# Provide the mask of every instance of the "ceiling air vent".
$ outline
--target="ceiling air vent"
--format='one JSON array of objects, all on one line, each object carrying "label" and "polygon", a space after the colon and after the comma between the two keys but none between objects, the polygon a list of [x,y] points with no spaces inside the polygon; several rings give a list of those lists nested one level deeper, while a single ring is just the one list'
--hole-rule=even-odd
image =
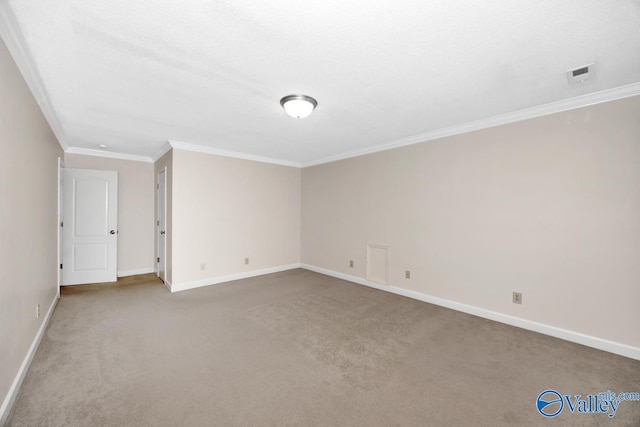
[{"label": "ceiling air vent", "polygon": [[595,73],[595,62],[590,64],[585,65],[566,71],[569,84],[580,83],[593,78]]}]

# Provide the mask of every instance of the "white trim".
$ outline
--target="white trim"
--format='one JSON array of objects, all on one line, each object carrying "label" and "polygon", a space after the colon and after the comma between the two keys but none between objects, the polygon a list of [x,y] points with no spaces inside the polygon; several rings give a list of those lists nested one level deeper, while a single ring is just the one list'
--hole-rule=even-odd
[{"label": "white trim", "polygon": [[311,161],[301,162],[301,167],[303,168],[379,152],[447,137],[502,125],[566,111],[633,96],[640,95],[640,82],[571,98],[486,118],[463,124],[406,137],[371,147],[339,154]]},{"label": "white trim", "polygon": [[[139,156],[72,147],[64,149],[67,152],[148,162],[154,162],[172,148],[221,156],[300,168],[304,168],[393,149],[498,126],[571,110],[588,106],[630,97],[640,95],[640,82],[627,85],[549,103],[482,119],[462,124],[409,136],[359,150],[350,151],[310,161],[302,162],[266,157],[174,140],[170,140],[157,152],[152,156]],[[0,8],[0,24],[2,21],[2,12]]]},{"label": "white trim", "polygon": [[[156,173],[156,186],[157,186],[155,194],[156,198],[155,227],[156,252],[155,267],[156,275],[162,280],[166,280],[167,258],[167,185],[168,167],[166,165]],[[163,202],[163,224],[159,224],[160,211],[160,186],[159,188],[161,174],[163,174],[164,184],[163,188],[164,192],[162,196]],[[164,249],[163,253],[160,253],[161,231],[162,226],[164,229]],[[160,260],[162,260],[164,270],[163,275],[166,277],[160,277]]]},{"label": "white trim", "polygon": [[266,157],[245,153],[228,150],[214,148],[212,147],[177,141],[173,140],[168,140],[172,148],[221,156],[240,159],[292,167],[300,168],[301,164],[298,162],[279,159]]},{"label": "white trim", "polygon": [[167,153],[172,147],[169,141],[167,141],[161,148],[161,149],[156,152],[152,157],[151,155],[151,159],[154,163]]},{"label": "white trim", "polygon": [[640,82],[549,103],[445,128],[422,133],[398,139],[367,148],[342,153],[310,161],[302,162],[266,157],[174,140],[170,140],[157,152],[151,156],[140,156],[71,147],[64,150],[67,152],[148,162],[154,162],[172,148],[221,156],[300,168],[304,168],[393,149],[466,133],[557,113],[625,98],[640,95]]},{"label": "white trim", "polygon": [[7,421],[10,411],[14,403],[35,354],[41,341],[58,301],[58,296],[55,295],[46,315],[42,322],[34,339],[24,359],[4,400],[0,409],[0,425],[5,425]]},{"label": "white trim", "polygon": [[172,286],[171,281],[170,283],[167,279],[166,281],[165,279],[164,284],[170,292],[174,292],[172,290]]},{"label": "white trim", "polygon": [[174,284],[168,286],[171,292],[177,292],[222,283],[269,274],[300,268],[302,264],[296,263],[292,264],[279,266],[228,275],[209,278],[196,281]]},{"label": "white trim", "polygon": [[64,151],[65,153],[86,155],[91,156],[110,158],[123,160],[127,160],[141,162],[151,163],[153,162],[152,158],[148,156],[128,154],[123,153],[91,149],[76,147],[70,147]]},{"label": "white trim", "polygon": [[55,110],[52,105],[35,63],[31,55],[19,25],[8,1],[0,1],[0,35],[4,41],[19,70],[31,91],[45,118],[63,150],[67,149],[69,145],[66,141],[65,134]]},{"label": "white trim", "polygon": [[528,330],[551,336],[630,358],[640,360],[640,348],[596,337],[525,319],[453,301],[394,286],[383,285],[358,277],[302,263],[300,267],[305,269],[355,283],[440,306],[480,317]]},{"label": "white trim", "polygon": [[149,268],[144,268],[128,270],[120,271],[117,272],[117,277],[123,277],[136,275],[154,273],[154,267],[147,267]]}]

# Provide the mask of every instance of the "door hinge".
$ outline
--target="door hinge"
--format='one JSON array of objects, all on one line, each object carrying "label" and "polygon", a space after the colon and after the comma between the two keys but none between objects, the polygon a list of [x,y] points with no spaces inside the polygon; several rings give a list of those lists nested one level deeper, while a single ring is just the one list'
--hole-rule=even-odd
[{"label": "door hinge", "polygon": [[157,184],[157,189],[159,189],[159,184]]},{"label": "door hinge", "polygon": [[60,227],[63,227],[64,225],[64,223],[62,222],[60,222]]},{"label": "door hinge", "polygon": [[158,256],[157,260],[158,264],[160,262],[160,258]]},{"label": "door hinge", "polygon": [[157,224],[159,227],[159,221],[158,219]]},{"label": "door hinge", "polygon": [[60,269],[63,269],[63,264],[60,264]]}]

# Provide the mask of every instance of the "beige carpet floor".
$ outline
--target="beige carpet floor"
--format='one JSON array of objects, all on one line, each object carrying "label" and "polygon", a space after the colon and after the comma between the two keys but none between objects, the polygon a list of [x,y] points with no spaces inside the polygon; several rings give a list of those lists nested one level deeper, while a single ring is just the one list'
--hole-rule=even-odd
[{"label": "beige carpet floor", "polygon": [[603,414],[572,414],[566,407],[558,417],[548,420],[537,412],[536,399],[543,390],[556,389],[562,393],[585,395],[609,391],[640,392],[640,362],[303,270],[294,270],[172,294],[152,274],[127,278],[116,283],[65,288],[10,415],[9,426],[533,426],[640,426],[640,402],[622,402],[612,420]]}]

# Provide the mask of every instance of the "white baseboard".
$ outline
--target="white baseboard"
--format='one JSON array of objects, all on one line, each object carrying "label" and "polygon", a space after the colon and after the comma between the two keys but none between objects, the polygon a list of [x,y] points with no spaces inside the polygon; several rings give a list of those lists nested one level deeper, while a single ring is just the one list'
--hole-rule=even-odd
[{"label": "white baseboard", "polygon": [[118,271],[117,273],[117,277],[123,277],[142,274],[155,273],[156,271],[154,267],[149,267],[147,268],[136,269],[130,270]]},{"label": "white baseboard", "polygon": [[287,265],[273,267],[228,275],[209,278],[196,281],[182,283],[172,284],[168,286],[172,292],[176,292],[206,286],[237,280],[258,276],[280,272],[293,269],[300,268],[302,264],[296,263]]},{"label": "white baseboard", "polygon": [[167,279],[166,281],[165,279],[164,284],[171,293],[172,291],[172,286],[171,281],[170,283]]},{"label": "white baseboard", "polygon": [[453,301],[394,286],[383,285],[358,277],[306,264],[301,264],[301,268],[392,293],[429,303],[469,314],[532,331],[569,341],[630,358],[640,360],[640,348],[584,334],[537,322]]},{"label": "white baseboard", "polygon": [[42,338],[58,301],[58,295],[56,294],[29,349],[7,394],[0,408],[0,426],[4,426],[6,423],[11,409],[14,403],[24,379],[29,369],[30,365]]}]

